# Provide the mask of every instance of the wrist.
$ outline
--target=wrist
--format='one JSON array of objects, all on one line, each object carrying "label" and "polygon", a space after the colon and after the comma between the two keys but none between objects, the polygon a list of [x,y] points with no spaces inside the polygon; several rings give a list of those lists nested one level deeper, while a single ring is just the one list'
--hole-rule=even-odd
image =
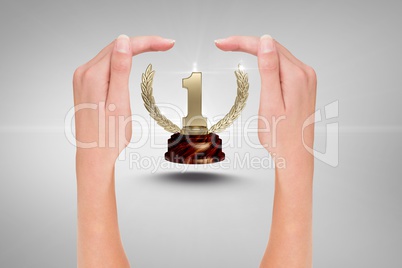
[{"label": "wrist", "polygon": [[271,156],[278,164],[280,163],[287,168],[292,168],[295,166],[299,166],[303,163],[303,166],[313,166],[314,162],[314,155],[310,153],[307,149],[302,146],[286,146],[288,147],[267,148],[267,150]]},{"label": "wrist", "polygon": [[86,149],[78,149],[76,155],[76,164],[77,180],[96,180],[100,182],[106,180],[113,179],[114,173],[115,159],[110,157],[110,154],[105,154],[95,151],[90,151]]},{"label": "wrist", "polygon": [[275,166],[276,178],[279,180],[284,181],[284,184],[294,184],[295,182],[300,183],[312,183],[314,170],[314,156],[306,151],[301,152],[296,152],[285,154],[276,153],[275,158]]},{"label": "wrist", "polygon": [[116,161],[118,156],[118,152],[115,152],[114,148],[77,148],[76,154],[76,158],[77,160],[86,164],[102,164],[110,167],[114,165]]}]

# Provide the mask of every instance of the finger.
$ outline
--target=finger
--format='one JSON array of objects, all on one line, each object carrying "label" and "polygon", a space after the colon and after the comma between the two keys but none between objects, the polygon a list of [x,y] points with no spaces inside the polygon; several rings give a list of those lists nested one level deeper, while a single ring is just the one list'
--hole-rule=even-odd
[{"label": "finger", "polygon": [[101,50],[97,55],[85,64],[88,68],[92,66],[101,60],[104,56],[112,51],[114,44],[115,41],[112,42]]},{"label": "finger", "polygon": [[[110,65],[112,52],[116,41],[113,42],[95,57],[90,66],[87,64],[84,69],[80,70],[85,74],[86,77],[90,77],[94,83],[103,85],[109,82],[110,74]],[[158,36],[142,36],[130,38],[131,48],[131,56],[150,51],[165,51],[171,49],[175,44],[174,40],[168,39],[163,38]]]},{"label": "finger", "polygon": [[153,51],[166,51],[170,49],[174,46],[175,42],[175,40],[163,38],[159,36],[141,36],[137,37],[131,38],[132,53],[133,56],[143,53]]},{"label": "finger", "polygon": [[299,87],[295,87],[295,85],[300,85],[305,80],[303,80],[306,74],[305,70],[292,62],[286,57],[282,56],[283,57],[279,57],[280,65],[280,80],[282,97],[285,109],[293,106],[292,104],[300,102],[301,98],[303,94]]},{"label": "finger", "polygon": [[[232,36],[230,37],[216,40],[215,43],[217,47],[224,51],[234,51],[245,52],[257,56],[258,52],[258,49],[260,38],[253,36]],[[275,40],[275,44],[280,54],[280,57],[287,57],[288,60],[301,67],[304,67],[304,64],[288,51],[285,47]]]},{"label": "finger", "polygon": [[300,67],[304,67],[305,65],[304,63],[297,58],[285,47],[277,41],[275,39],[276,45],[281,53],[281,54],[285,55],[288,60],[297,65]]},{"label": "finger", "polygon": [[128,88],[130,71],[131,71],[132,59],[132,50],[129,36],[124,35],[120,35],[116,40],[111,56],[110,67],[110,80],[107,98],[107,104],[118,104],[119,109],[125,110],[125,109],[129,108],[129,92]]},{"label": "finger", "polygon": [[[284,106],[282,94],[280,75],[280,62],[278,52],[274,41],[271,36],[265,35],[260,38],[257,55],[258,57],[258,65],[260,73],[261,79],[260,107],[260,115],[264,116],[269,115],[273,115],[268,112],[273,110],[279,112]],[[280,108],[279,110],[275,108]]]},{"label": "finger", "polygon": [[[154,51],[165,51],[170,49],[175,45],[175,41],[171,39],[167,39],[159,36],[139,36],[137,37],[131,37],[130,39],[132,50],[132,56],[134,56],[145,52]],[[110,61],[111,56],[115,42],[114,40],[100,52],[91,60],[85,65],[89,68],[98,63],[102,61]]]},{"label": "finger", "polygon": [[248,53],[257,56],[260,39],[258,37],[252,36],[232,36],[227,38],[215,40],[215,43],[217,47],[224,51],[239,51]]}]

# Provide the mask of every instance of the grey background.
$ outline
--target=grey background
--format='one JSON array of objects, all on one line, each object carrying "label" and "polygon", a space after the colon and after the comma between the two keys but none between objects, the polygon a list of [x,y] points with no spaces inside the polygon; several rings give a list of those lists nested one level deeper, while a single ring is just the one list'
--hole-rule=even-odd
[{"label": "grey background", "polygon": [[[64,117],[72,105],[72,75],[75,68],[87,61],[121,33],[133,36],[154,34],[176,39],[176,47],[167,53],[148,53],[134,58],[131,82],[131,98],[133,113],[144,117],[150,122],[140,98],[140,75],[151,62],[158,73],[155,78],[155,96],[157,101],[174,104],[185,109],[186,95],[181,86],[181,79],[191,73],[194,61],[203,73],[204,115],[210,119],[229,111],[235,96],[235,83],[233,71],[239,62],[243,63],[250,77],[250,98],[242,116],[244,120],[257,113],[259,82],[256,60],[253,56],[237,53],[224,53],[215,48],[212,40],[234,34],[254,35],[271,34],[303,61],[315,68],[318,75],[318,90],[317,109],[339,99],[340,131],[339,166],[335,168],[316,161],[314,208],[314,267],[401,267],[402,216],[401,203],[401,139],[402,127],[401,90],[402,32],[401,1],[140,1],[43,1],[2,1],[0,5],[0,101],[1,170],[0,176],[0,267],[74,267],[76,262],[76,199],[74,157],[75,148],[66,139],[64,133]],[[257,267],[264,251],[270,226],[273,195],[274,170],[265,168],[237,167],[231,162],[225,168],[207,167],[191,167],[185,174],[180,167],[161,168],[154,175],[151,168],[130,168],[129,160],[117,162],[117,193],[121,231],[125,248],[133,267],[210,267]],[[157,127],[154,135],[161,146],[153,149],[149,141],[142,148],[126,150],[148,159],[159,159],[165,151],[163,144],[170,135]],[[243,143],[225,148],[228,159],[234,159],[235,154],[266,158],[266,152]],[[325,123],[317,125],[317,149],[325,147]],[[134,139],[140,135],[137,130]]]}]

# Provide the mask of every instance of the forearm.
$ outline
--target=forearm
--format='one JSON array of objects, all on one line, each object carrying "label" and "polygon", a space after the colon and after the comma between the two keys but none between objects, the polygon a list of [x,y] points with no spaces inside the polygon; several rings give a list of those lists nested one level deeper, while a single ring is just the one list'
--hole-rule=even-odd
[{"label": "forearm", "polygon": [[78,267],[130,267],[124,252],[120,237],[117,215],[114,180],[114,165],[106,165],[93,158],[89,158],[77,152],[77,181],[78,203]]},{"label": "forearm", "polygon": [[275,188],[274,203],[271,230],[268,245],[261,264],[261,268],[279,268],[283,267],[290,268],[312,268],[312,205],[313,183],[313,163],[312,156],[307,156],[291,159],[288,163],[288,167],[283,169],[276,169]]}]

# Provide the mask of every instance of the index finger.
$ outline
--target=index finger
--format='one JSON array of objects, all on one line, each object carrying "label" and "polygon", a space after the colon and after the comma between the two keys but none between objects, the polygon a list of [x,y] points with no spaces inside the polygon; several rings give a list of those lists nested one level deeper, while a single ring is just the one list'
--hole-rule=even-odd
[{"label": "index finger", "polygon": [[[253,36],[231,36],[224,39],[219,39],[215,41],[217,47],[224,51],[236,51],[245,52],[257,56],[258,54],[258,49],[260,38]],[[291,62],[296,65],[304,68],[305,64],[295,57],[293,54],[277,41],[275,39],[275,44],[278,49],[280,56],[285,57]]]},{"label": "index finger", "polygon": [[[132,56],[134,56],[145,52],[154,51],[164,51],[168,50],[173,47],[175,41],[171,39],[167,39],[159,36],[138,36],[136,37],[130,37],[131,46],[132,50]],[[111,58],[111,54],[114,46],[115,40],[112,42],[98,53],[96,56],[84,65],[88,68],[96,64],[106,57]]]},{"label": "index finger", "polygon": [[[110,74],[110,65],[112,53],[114,46],[115,42],[113,42],[103,49],[96,57],[86,64],[82,65],[79,72],[84,76],[91,77],[96,80],[100,83],[108,82]],[[134,37],[130,38],[131,46],[131,56],[137,55],[141,53],[152,51],[165,51],[171,49],[174,45],[174,40],[168,39],[163,38],[158,36],[142,36],[138,37]]]}]

